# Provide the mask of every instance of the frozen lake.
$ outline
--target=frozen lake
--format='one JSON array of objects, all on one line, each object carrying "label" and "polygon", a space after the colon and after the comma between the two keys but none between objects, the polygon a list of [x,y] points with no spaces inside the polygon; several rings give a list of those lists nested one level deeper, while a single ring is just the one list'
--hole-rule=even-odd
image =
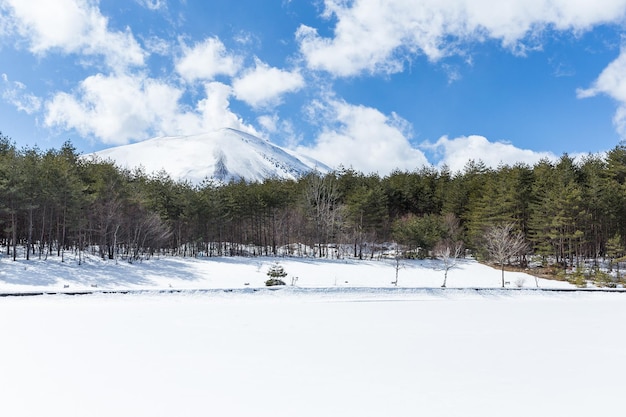
[{"label": "frozen lake", "polygon": [[279,290],[245,294],[224,292],[167,294],[10,297],[0,299],[0,359],[0,408],[5,416],[410,416],[614,416],[623,415],[623,395],[626,384],[626,338],[622,326],[626,319],[626,294],[598,293],[576,293],[437,291],[386,292],[373,290],[336,292]]}]

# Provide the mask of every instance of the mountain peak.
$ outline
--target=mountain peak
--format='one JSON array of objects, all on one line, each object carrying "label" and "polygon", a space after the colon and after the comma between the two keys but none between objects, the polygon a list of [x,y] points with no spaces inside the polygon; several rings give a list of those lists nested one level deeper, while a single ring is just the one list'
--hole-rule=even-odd
[{"label": "mountain peak", "polygon": [[220,183],[241,180],[254,182],[272,178],[283,179],[296,179],[315,169],[326,173],[331,169],[321,162],[276,145],[269,141],[232,128],[223,128],[217,131],[198,135],[158,137],[141,142],[106,149],[90,155],[101,159],[111,160],[121,167],[126,168],[143,167],[148,174],[163,170],[176,180],[187,180],[197,185],[207,178]]}]

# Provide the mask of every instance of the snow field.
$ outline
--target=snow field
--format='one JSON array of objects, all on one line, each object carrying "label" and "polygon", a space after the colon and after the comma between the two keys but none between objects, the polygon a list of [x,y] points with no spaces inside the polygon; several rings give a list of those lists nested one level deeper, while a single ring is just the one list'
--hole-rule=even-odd
[{"label": "snow field", "polygon": [[[192,258],[164,257],[131,264],[125,261],[104,261],[96,257],[88,257],[82,265],[78,265],[76,257],[68,254],[64,263],[54,256],[46,261],[34,259],[30,261],[20,260],[14,262],[4,257],[0,261],[0,292],[33,291],[63,291],[67,285],[67,291],[91,289],[95,286],[100,289],[168,289],[255,288],[265,287],[268,270],[273,263],[279,262],[288,274],[284,281],[290,285],[292,278],[297,277],[296,286],[303,288],[391,288],[395,279],[395,262],[391,260],[333,260],[305,258],[237,257]],[[460,260],[456,268],[449,271],[447,286],[451,288],[479,287],[484,288],[498,288],[502,285],[500,271],[471,260]],[[408,260],[402,262],[398,274],[398,287],[409,288],[437,288],[442,285],[444,273],[438,260]],[[507,287],[516,288],[519,281],[526,288],[535,288],[535,278],[527,274],[514,272],[505,272]],[[539,279],[539,286],[543,288],[555,288],[572,287],[569,283]]]},{"label": "snow field", "polygon": [[321,291],[301,292],[285,290],[244,294],[221,292],[198,294],[49,296],[0,298],[0,359],[0,414],[8,416],[380,416],[623,416],[622,396],[626,385],[626,337],[620,326],[626,319],[626,293],[542,293],[449,291],[394,293],[348,291],[335,293]]}]

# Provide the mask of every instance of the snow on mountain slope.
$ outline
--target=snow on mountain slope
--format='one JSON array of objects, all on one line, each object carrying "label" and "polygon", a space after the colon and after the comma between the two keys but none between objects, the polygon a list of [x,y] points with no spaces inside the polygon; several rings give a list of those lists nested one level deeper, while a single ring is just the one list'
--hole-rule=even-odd
[{"label": "snow on mountain slope", "polygon": [[106,149],[87,156],[107,160],[111,160],[121,167],[126,168],[143,167],[148,174],[164,170],[175,180],[187,180],[196,185],[207,178],[224,183],[234,180],[260,181],[271,178],[288,179],[296,179],[313,170],[324,172],[331,171],[326,165],[313,159],[282,148],[270,142],[234,129],[226,128],[214,132],[192,136],[160,137],[137,143]]}]

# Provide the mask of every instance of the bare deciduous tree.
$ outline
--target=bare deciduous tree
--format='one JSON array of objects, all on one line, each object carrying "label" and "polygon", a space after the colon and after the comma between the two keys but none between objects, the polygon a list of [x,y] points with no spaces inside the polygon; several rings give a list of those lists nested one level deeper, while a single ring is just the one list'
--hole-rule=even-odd
[{"label": "bare deciduous tree", "polygon": [[522,232],[514,230],[515,226],[513,222],[493,226],[488,229],[485,235],[486,248],[491,258],[501,265],[502,287],[505,288],[504,273],[505,262],[509,261],[511,257],[517,256],[522,254],[528,249],[528,245]]},{"label": "bare deciduous tree", "polygon": [[444,278],[442,288],[446,288],[448,271],[456,266],[457,260],[462,254],[464,244],[461,238],[462,232],[459,219],[452,213],[448,213],[442,216],[442,225],[443,239],[434,247],[434,255],[443,262]]},{"label": "bare deciduous tree", "polygon": [[333,174],[322,175],[316,172],[309,174],[306,178],[305,195],[306,209],[313,227],[314,244],[318,246],[318,253],[320,257],[327,256],[324,252],[325,246],[334,235],[338,224],[341,222],[340,210],[338,210],[338,205],[339,195],[336,178]]},{"label": "bare deciduous tree", "polygon": [[395,276],[395,280],[391,282],[394,286],[398,286],[399,270],[403,268],[404,266],[402,262],[403,254],[398,244],[396,242],[395,245],[394,256],[393,258],[394,262]]},{"label": "bare deciduous tree", "polygon": [[454,242],[448,241],[442,241],[436,246],[434,251],[435,257],[439,259],[443,262],[444,276],[444,280],[441,288],[446,288],[448,271],[456,266],[457,259],[461,256],[463,245],[461,241]]}]

